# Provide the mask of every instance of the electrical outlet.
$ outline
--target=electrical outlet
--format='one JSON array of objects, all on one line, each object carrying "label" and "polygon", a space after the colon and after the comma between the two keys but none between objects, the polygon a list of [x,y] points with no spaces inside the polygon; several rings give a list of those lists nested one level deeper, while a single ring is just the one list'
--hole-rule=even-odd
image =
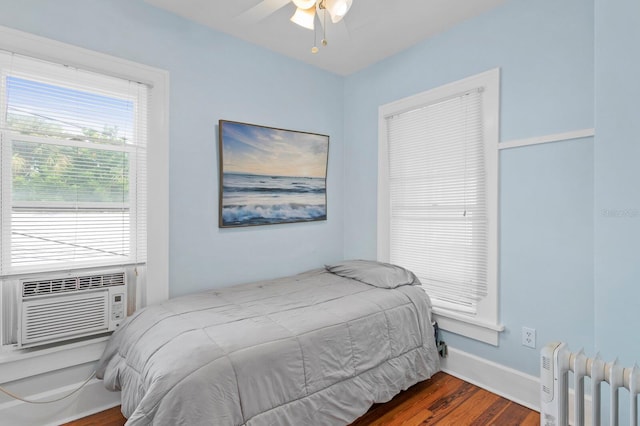
[{"label": "electrical outlet", "polygon": [[522,345],[532,348],[536,349],[536,330],[532,328],[524,327],[522,327]]}]

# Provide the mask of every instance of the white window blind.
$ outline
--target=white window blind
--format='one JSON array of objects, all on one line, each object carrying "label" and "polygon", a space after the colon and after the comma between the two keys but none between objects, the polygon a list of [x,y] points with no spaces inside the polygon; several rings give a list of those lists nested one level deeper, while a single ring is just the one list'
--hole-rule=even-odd
[{"label": "white window blind", "polygon": [[139,83],[0,51],[0,189],[1,235],[0,242],[0,275],[99,266],[146,263],[146,168],[148,87]]},{"label": "white window blind", "polygon": [[390,261],[412,270],[420,279],[435,305],[467,313],[475,313],[477,302],[487,295],[487,223],[486,178],[483,137],[482,90],[472,90],[407,111],[387,118],[390,204]]}]

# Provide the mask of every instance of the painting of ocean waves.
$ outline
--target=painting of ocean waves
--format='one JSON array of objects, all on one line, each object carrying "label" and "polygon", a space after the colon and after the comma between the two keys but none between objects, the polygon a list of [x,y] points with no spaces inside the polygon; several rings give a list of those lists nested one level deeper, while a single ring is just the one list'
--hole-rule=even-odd
[{"label": "painting of ocean waves", "polygon": [[250,225],[269,224],[296,221],[326,220],[326,206],[325,197],[326,193],[325,180],[321,178],[270,176],[225,173],[223,177],[223,221],[229,225]]},{"label": "painting of ocean waves", "polygon": [[220,227],[233,227],[327,220],[326,176],[329,136],[259,126],[220,120],[221,159]]}]

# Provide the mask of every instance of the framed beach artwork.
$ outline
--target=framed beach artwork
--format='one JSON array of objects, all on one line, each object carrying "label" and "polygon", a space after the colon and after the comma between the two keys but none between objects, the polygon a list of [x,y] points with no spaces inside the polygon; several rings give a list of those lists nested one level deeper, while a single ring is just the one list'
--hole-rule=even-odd
[{"label": "framed beach artwork", "polygon": [[219,226],[224,228],[327,220],[327,211],[326,182],[328,158],[329,136],[319,134],[282,129],[224,120],[219,120],[219,131],[220,186],[219,195]]}]

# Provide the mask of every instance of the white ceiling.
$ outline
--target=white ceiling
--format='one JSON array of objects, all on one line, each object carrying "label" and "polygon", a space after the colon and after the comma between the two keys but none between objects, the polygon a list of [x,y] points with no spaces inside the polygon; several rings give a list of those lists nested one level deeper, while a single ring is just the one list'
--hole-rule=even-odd
[{"label": "white ceiling", "polygon": [[328,41],[328,47],[321,47],[322,29],[316,20],[318,53],[313,55],[310,50],[314,43],[314,33],[289,21],[296,8],[290,0],[145,0],[146,2],[220,31],[340,75],[348,75],[407,48],[416,43],[448,29],[460,22],[480,14],[502,3],[507,0],[354,0],[351,9],[343,21],[333,25],[327,18],[326,37]]}]

